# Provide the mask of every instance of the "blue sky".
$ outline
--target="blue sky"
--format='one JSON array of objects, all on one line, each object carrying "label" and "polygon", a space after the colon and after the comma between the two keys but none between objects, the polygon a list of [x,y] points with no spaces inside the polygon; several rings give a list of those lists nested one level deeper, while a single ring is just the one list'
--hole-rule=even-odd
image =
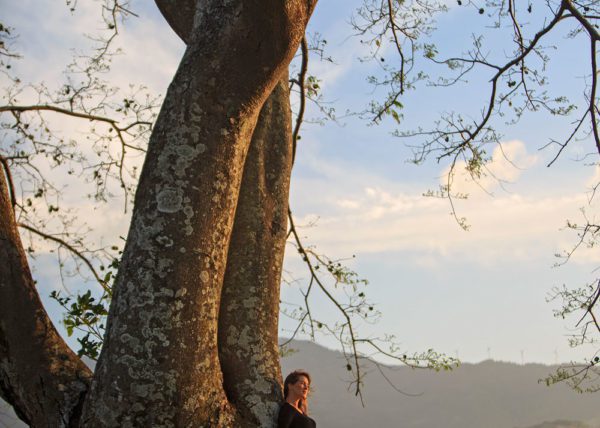
[{"label": "blue sky", "polygon": [[[552,169],[545,168],[554,151],[538,151],[550,138],[566,134],[569,121],[531,114],[514,127],[499,126],[505,136],[505,150],[518,169],[496,156],[492,169],[508,181],[502,190],[493,180],[483,181],[492,198],[470,183],[459,183],[458,187],[471,194],[468,201],[458,202],[459,215],[466,216],[471,226],[470,232],[461,231],[450,216],[448,202],[422,198],[422,193],[436,188],[447,167],[432,161],[419,167],[406,162],[411,155],[400,140],[390,136],[392,123],[370,128],[364,121],[346,120],[343,126],[330,125],[310,130],[310,136],[300,142],[291,201],[295,214],[307,221],[318,218],[317,226],[305,232],[312,242],[327,253],[345,257],[356,254],[355,269],[370,281],[369,294],[384,314],[374,333],[393,332],[407,350],[420,350],[432,347],[472,362],[490,357],[502,360],[556,362],[584,355],[567,349],[565,336],[572,325],[552,318],[553,305],[545,302],[551,286],[580,284],[591,279],[599,257],[590,251],[565,266],[553,269],[554,253],[568,248],[575,236],[561,230],[567,218],[580,219],[579,208],[587,204],[585,195],[597,171],[572,160],[582,153],[593,151],[593,145],[571,148]],[[325,96],[355,109],[373,96],[364,76],[374,70],[356,60],[361,47],[355,38],[349,38],[348,18],[341,19],[337,2],[320,3],[313,23],[328,41],[334,57],[347,70],[332,72],[333,79],[324,81]],[[481,109],[487,97],[486,77],[474,76],[468,84],[447,90],[421,87],[407,95],[401,129],[429,126],[440,113],[454,109],[473,114]],[[562,45],[549,69],[553,93],[577,96],[581,86],[581,66],[587,59],[583,48],[561,38],[554,39]],[[454,7],[439,23],[439,51],[450,50],[444,57],[463,53],[477,21],[476,12]],[[489,39],[491,53],[502,49],[500,41]]]},{"label": "blue sky", "polygon": [[[581,220],[579,209],[586,204],[590,186],[600,175],[597,169],[573,160],[595,149],[590,141],[571,147],[552,169],[545,166],[554,152],[537,150],[551,137],[564,135],[572,118],[561,120],[542,114],[527,115],[516,127],[502,127],[505,151],[518,169],[495,152],[491,169],[507,181],[503,189],[494,180],[482,180],[491,196],[469,182],[457,181],[458,188],[471,194],[469,200],[457,203],[459,215],[467,217],[472,229],[464,233],[451,217],[448,201],[422,197],[423,192],[438,187],[448,166],[431,161],[419,167],[407,162],[411,154],[402,141],[390,135],[395,128],[390,120],[376,127],[359,118],[348,118],[321,126],[307,124],[302,131],[293,177],[291,206],[300,225],[317,220],[314,227],[300,229],[307,242],[333,258],[352,257],[349,265],[370,282],[367,293],[383,314],[379,324],[360,327],[372,335],[394,334],[407,352],[432,348],[471,362],[491,357],[502,360],[551,363],[584,357],[584,351],[568,349],[566,337],[574,320],[554,320],[551,310],[557,306],[544,301],[553,286],[565,284],[576,286],[592,279],[600,260],[598,252],[582,249],[568,265],[553,269],[555,253],[570,248],[576,237],[563,229],[566,219]],[[16,66],[23,77],[52,84],[62,79],[61,71],[71,55],[70,48],[86,46],[80,35],[101,29],[98,17],[99,2],[80,2],[73,17],[65,5],[29,0],[4,4],[5,21],[20,34],[17,44],[25,58]],[[366,81],[367,75],[378,72],[378,64],[358,61],[367,51],[353,35],[349,20],[359,1],[321,1],[310,24],[310,31],[322,33],[335,64],[321,63],[311,58],[311,72],[322,79],[323,97],[334,102],[338,112],[362,110],[377,95]],[[108,78],[124,88],[128,83],[143,83],[156,93],[164,93],[184,48],[151,3],[134,0],[130,6],[140,15],[127,21],[118,40],[125,53],[116,58]],[[474,76],[469,84],[446,90],[423,87],[407,94],[401,129],[430,125],[440,113],[454,109],[477,115],[487,97],[486,76]],[[579,97],[587,49],[561,38],[554,40],[562,45],[548,70],[553,92]],[[118,197],[106,206],[94,207],[91,201],[75,196],[68,202],[106,243],[126,233],[128,220]],[[464,53],[471,33],[478,31],[476,12],[454,6],[440,21],[436,39],[442,56]],[[54,256],[41,254],[35,264],[43,298],[58,283],[51,263]],[[293,251],[288,251],[286,270],[297,279],[307,276]],[[298,294],[294,287],[283,287],[282,300],[297,301]],[[491,52],[500,55],[505,47],[490,35],[488,39]],[[315,308],[326,317],[333,310],[321,300],[314,300]],[[59,123],[61,130],[78,132],[76,123]],[[282,335],[293,326],[282,318]],[[69,183],[73,195],[85,187]],[[307,117],[315,117],[319,113],[310,105]],[[336,346],[331,339],[321,338],[321,344]],[[396,60],[390,51],[385,53],[388,63]],[[51,306],[51,313],[56,319],[58,311]]]}]

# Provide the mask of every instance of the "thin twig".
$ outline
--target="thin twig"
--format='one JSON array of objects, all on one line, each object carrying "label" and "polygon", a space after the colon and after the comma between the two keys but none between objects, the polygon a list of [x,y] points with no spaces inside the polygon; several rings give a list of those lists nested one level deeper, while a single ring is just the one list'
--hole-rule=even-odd
[{"label": "thin twig", "polygon": [[66,248],[80,259],[89,269],[96,280],[98,282],[105,292],[111,295],[111,291],[107,284],[103,281],[91,262],[84,254],[65,241],[53,235],[48,234],[41,231],[33,227],[23,223],[18,223],[18,226],[29,231],[38,235],[45,239],[53,241]]}]

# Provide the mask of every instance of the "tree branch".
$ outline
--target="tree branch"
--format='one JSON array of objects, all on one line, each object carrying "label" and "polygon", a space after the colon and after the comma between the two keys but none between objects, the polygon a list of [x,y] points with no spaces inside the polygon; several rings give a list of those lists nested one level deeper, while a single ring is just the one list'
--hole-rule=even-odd
[{"label": "tree branch", "polygon": [[0,310],[2,316],[0,320],[0,395],[12,405],[21,419],[32,426],[65,426],[65,423],[77,423],[83,400],[90,384],[92,373],[68,347],[53,326],[44,309],[37,292],[18,233],[4,174],[0,174],[0,255]]},{"label": "tree branch", "polygon": [[[311,276],[324,294],[338,310],[346,321],[345,325],[348,327],[351,341],[350,345],[352,349],[351,357],[354,361],[355,379],[355,395],[359,396],[362,402],[362,392],[361,388],[362,382],[362,377],[359,359],[359,354],[357,348],[357,343],[354,332],[352,321],[346,311],[327,289],[321,281],[308,257],[305,257],[305,262]],[[303,246],[296,229],[293,219],[291,210],[288,207],[288,213],[289,227],[296,243],[298,250],[301,255],[307,255],[306,249]]]},{"label": "tree branch", "polygon": [[309,52],[305,35],[301,42],[301,51],[302,59],[301,68],[298,77],[297,83],[299,87],[300,105],[292,135],[293,148],[292,151],[292,164],[294,163],[300,127],[301,127],[304,117],[306,100],[305,81],[308,68]]},{"label": "tree branch", "polygon": [[18,223],[18,226],[40,236],[45,239],[53,241],[64,247],[82,261],[89,269],[96,280],[103,289],[110,297],[111,291],[110,287],[106,283],[100,276],[89,259],[81,252],[71,245],[62,239],[56,236],[45,233],[33,227],[23,223]]}]

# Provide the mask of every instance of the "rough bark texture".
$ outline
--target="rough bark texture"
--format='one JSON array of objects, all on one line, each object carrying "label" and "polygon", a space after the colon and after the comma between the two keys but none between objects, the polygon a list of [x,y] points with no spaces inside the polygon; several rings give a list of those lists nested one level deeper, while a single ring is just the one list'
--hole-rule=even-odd
[{"label": "rough bark texture", "polygon": [[33,427],[60,427],[77,426],[83,400],[88,389],[92,374],[89,370],[69,348],[59,335],[46,314],[36,290],[18,232],[4,174],[0,169],[0,315],[0,396],[12,405],[20,418]]},{"label": "rough bark texture", "polygon": [[[287,214],[292,158],[291,109],[289,99],[288,76],[286,72],[263,106],[252,139],[244,170],[227,260],[219,318],[219,357],[223,371],[225,392],[246,426],[268,426],[274,424],[282,397],[280,368],[277,341],[278,335],[279,289],[286,236]],[[192,0],[184,2],[176,9],[169,0],[156,0],[157,5],[172,28],[187,45],[193,22],[191,11],[195,6]]]},{"label": "rough bark texture", "polygon": [[218,316],[228,248],[246,155],[261,106],[287,67],[302,37],[315,1],[297,0],[241,1],[198,1],[192,32],[184,58],[169,89],[151,139],[136,198],[132,222],[112,301],[104,345],[84,411],[83,425],[87,427],[138,427],[239,426],[236,414],[225,395],[217,345]]},{"label": "rough bark texture", "polygon": [[198,0],[181,0],[177,1],[169,0],[155,0],[155,2],[163,16],[173,30],[187,45],[190,40],[192,32],[197,1]]},{"label": "rough bark texture", "polygon": [[247,416],[258,426],[265,427],[274,424],[282,397],[278,342],[279,291],[282,265],[286,239],[288,199],[292,160],[291,116],[287,72],[263,106],[253,137],[244,168],[243,178],[228,255],[219,319],[219,356],[224,376],[224,387],[229,398],[241,414]]}]

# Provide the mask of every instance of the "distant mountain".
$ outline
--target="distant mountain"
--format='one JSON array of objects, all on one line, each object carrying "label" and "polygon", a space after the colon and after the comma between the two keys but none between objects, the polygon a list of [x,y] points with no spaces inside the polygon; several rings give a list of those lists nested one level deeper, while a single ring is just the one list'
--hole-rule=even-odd
[{"label": "distant mountain", "polygon": [[304,368],[312,375],[314,390],[309,400],[310,411],[321,428],[362,428],[369,427],[436,428],[600,428],[600,408],[597,395],[575,393],[565,385],[545,386],[537,381],[552,372],[556,367],[535,364],[520,365],[509,363],[487,361],[477,364],[464,364],[451,372],[436,373],[428,370],[415,370],[408,368],[383,368],[386,377],[399,389],[411,396],[396,392],[387,382],[373,363],[365,362],[364,409],[349,387],[350,378],[346,368],[346,362],[341,353],[329,350],[309,342],[295,342],[290,346],[298,351],[282,359],[282,367],[284,375],[296,368]]},{"label": "distant mountain", "polygon": [[591,428],[591,426],[587,424],[580,422],[568,421],[560,420],[558,421],[548,422],[544,422],[540,424],[527,428]]},{"label": "distant mountain", "polygon": [[[282,359],[282,368],[284,375],[297,368],[307,369],[313,379],[309,410],[320,428],[552,428],[600,428],[600,416],[599,395],[575,393],[563,384],[550,387],[540,385],[537,381],[553,371],[555,367],[536,364],[517,365],[510,363],[487,361],[477,364],[465,364],[451,372],[437,373],[425,370],[382,367],[384,375],[404,394],[394,390],[371,362],[365,361],[364,409],[350,387],[346,363],[341,353],[327,349],[309,342],[297,341],[290,346],[296,351]],[[18,421],[7,405],[0,400],[0,428],[21,428],[26,426]]]}]

